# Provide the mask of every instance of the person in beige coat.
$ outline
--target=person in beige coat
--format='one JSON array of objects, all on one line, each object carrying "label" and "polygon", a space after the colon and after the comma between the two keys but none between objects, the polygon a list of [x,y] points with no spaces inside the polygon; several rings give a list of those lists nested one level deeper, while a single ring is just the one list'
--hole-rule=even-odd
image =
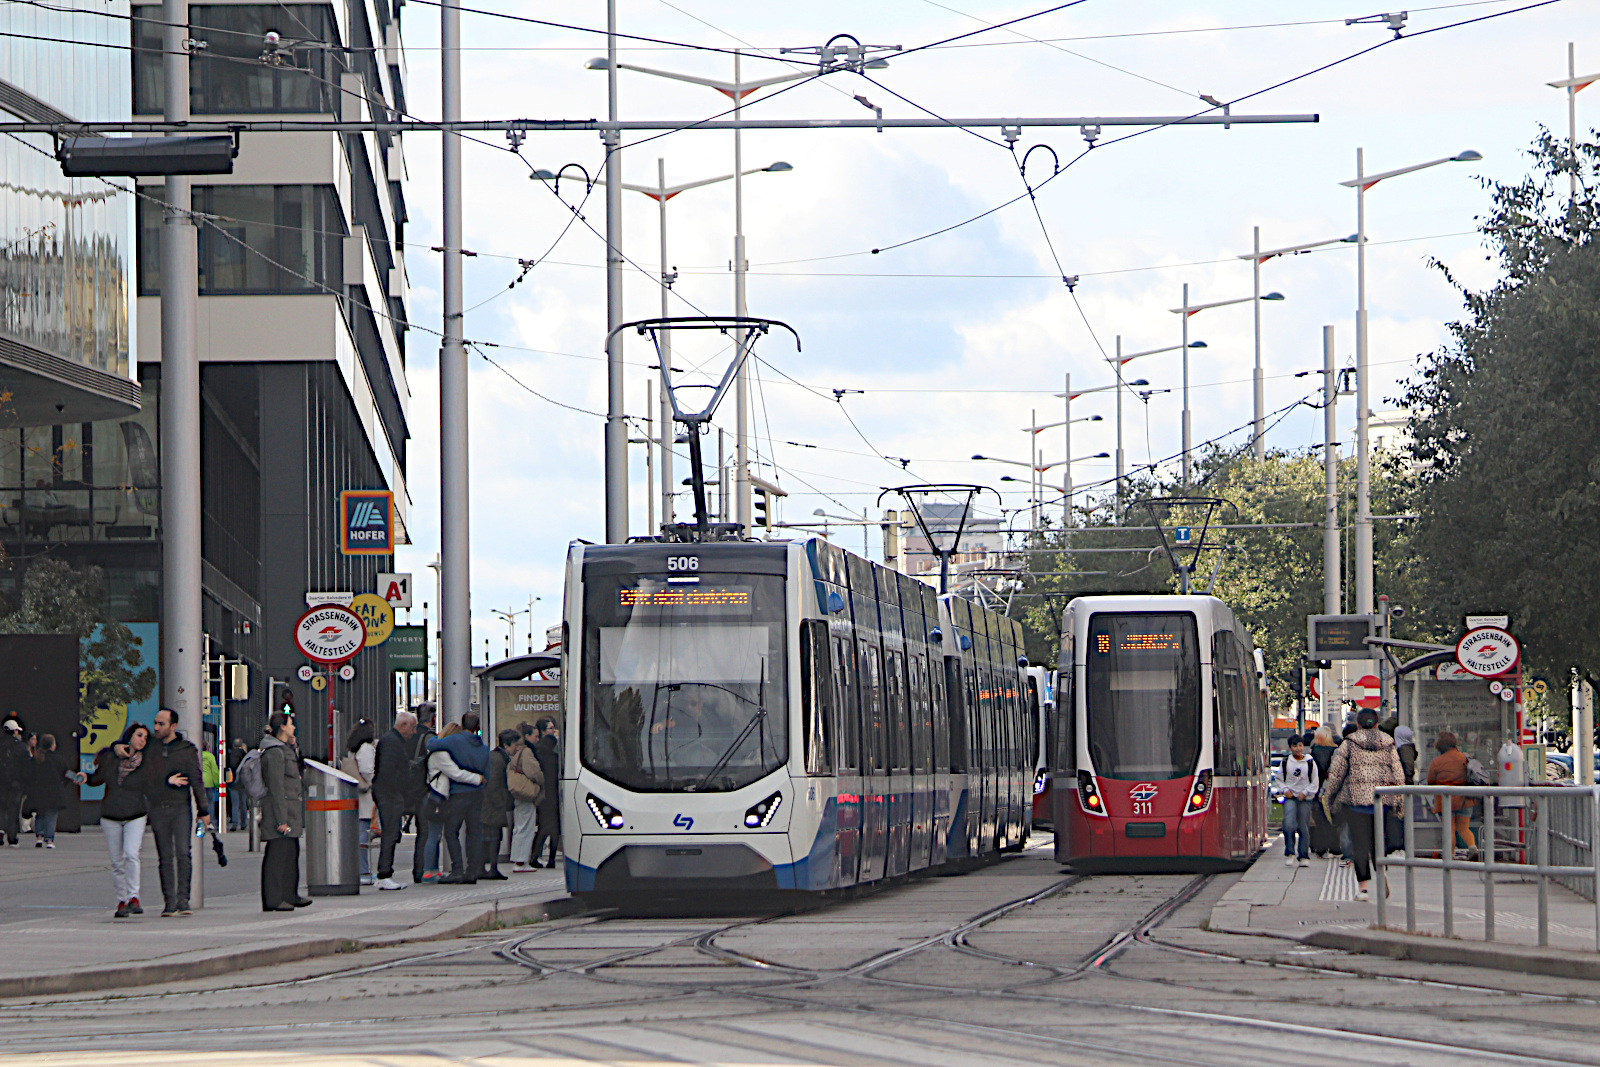
[{"label": "person in beige coat", "polygon": [[537,756],[529,746],[519,739],[515,746],[510,748],[511,756],[507,772],[507,785],[513,801],[512,824],[513,829],[510,853],[513,873],[531,872],[534,868],[530,862],[532,845],[536,831],[538,806],[543,798],[545,785],[544,776]]},{"label": "person in beige coat", "polygon": [[304,829],[304,808],[300,753],[295,744],[294,721],[282,712],[274,712],[268,719],[268,733],[261,743],[261,771],[266,794],[261,803],[259,836],[265,845],[261,871],[262,910],[269,912],[289,912],[312,903],[311,899],[299,896],[299,845]]},{"label": "person in beige coat", "polygon": [[[1323,791],[1324,804],[1337,810],[1349,830],[1358,889],[1357,900],[1369,900],[1369,884],[1375,857],[1374,822],[1375,788],[1404,785],[1404,770],[1393,739],[1377,727],[1377,711],[1363,708],[1356,716],[1357,729],[1348,736],[1334,754]],[[1385,797],[1385,805],[1397,808],[1402,804],[1400,796]]]}]

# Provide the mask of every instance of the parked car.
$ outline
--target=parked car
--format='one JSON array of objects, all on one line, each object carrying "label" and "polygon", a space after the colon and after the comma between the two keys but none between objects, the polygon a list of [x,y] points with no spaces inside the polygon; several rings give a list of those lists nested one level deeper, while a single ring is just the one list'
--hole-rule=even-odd
[{"label": "parked car", "polygon": [[[1572,755],[1558,752],[1546,752],[1546,778],[1552,780],[1575,780],[1575,763]],[[1600,781],[1600,753],[1596,753],[1595,758],[1596,778]]]}]

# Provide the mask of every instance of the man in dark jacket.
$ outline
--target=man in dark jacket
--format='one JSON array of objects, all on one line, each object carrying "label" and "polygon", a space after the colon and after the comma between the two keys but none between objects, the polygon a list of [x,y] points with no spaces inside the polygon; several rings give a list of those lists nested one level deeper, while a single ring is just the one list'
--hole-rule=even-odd
[{"label": "man in dark jacket", "polygon": [[0,844],[21,845],[20,833],[21,805],[31,760],[24,737],[22,724],[13,716],[7,717],[0,731]]},{"label": "man in dark jacket", "polygon": [[560,814],[560,799],[561,763],[559,747],[559,730],[554,720],[547,717],[539,720],[534,726],[537,739],[535,749],[545,781],[543,796],[538,806],[538,828],[535,835],[530,858],[533,866],[539,867],[544,844],[547,839],[551,842],[551,859],[546,866],[553,868],[561,847]]},{"label": "man in dark jacket", "polygon": [[163,917],[192,914],[189,897],[192,875],[191,848],[193,825],[190,801],[208,830],[211,824],[211,808],[203,783],[199,750],[178,731],[176,712],[163,708],[155,715],[151,738],[139,772],[149,806],[148,822],[156,841],[164,904]]},{"label": "man in dark jacket", "polygon": [[[404,885],[394,880],[394,854],[401,835],[401,827],[414,777],[412,762],[417,753],[418,739],[418,724],[416,716],[408,712],[401,712],[395,716],[394,726],[379,739],[372,785],[372,794],[377,807],[381,837],[376,886],[380,890],[390,891],[403,889]],[[419,856],[422,850],[419,845],[416,850]]]},{"label": "man in dark jacket", "polygon": [[[475,884],[484,862],[482,814],[483,786],[451,780],[443,830],[443,840],[449,851],[457,872],[441,880],[445,883]],[[426,742],[427,752],[446,750],[459,768],[488,776],[490,751],[479,736],[481,721],[477,712],[466,712],[461,721],[462,731],[447,738],[433,737]],[[465,856],[460,854],[459,835],[464,826],[466,833]]]},{"label": "man in dark jacket", "polygon": [[482,878],[490,880],[504,880],[508,877],[498,869],[500,846],[509,817],[512,799],[508,786],[508,770],[513,747],[521,745],[518,731],[508,729],[499,732],[497,747],[491,751],[489,769],[482,792],[483,797],[481,815],[484,832],[484,860]]}]

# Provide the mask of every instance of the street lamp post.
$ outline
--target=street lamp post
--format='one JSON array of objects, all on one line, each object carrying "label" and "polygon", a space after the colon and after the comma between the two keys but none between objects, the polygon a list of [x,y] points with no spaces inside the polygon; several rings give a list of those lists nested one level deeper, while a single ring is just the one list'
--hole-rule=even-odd
[{"label": "street lamp post", "polygon": [[[605,58],[589,60],[587,67],[606,71],[614,83],[618,70],[627,70],[710,87],[733,100],[732,119],[740,120],[743,99],[767,86],[818,76],[812,71],[799,71],[748,82],[742,79],[740,50],[734,50],[734,81],[728,82],[617,62],[613,47]],[[749,409],[748,364],[748,360],[735,372],[735,422],[734,521],[748,529],[751,521],[751,499],[749,475]],[[734,176],[735,224],[733,267],[734,275],[734,312],[737,317],[746,317],[746,261],[742,219],[742,129],[734,128]],[[735,343],[742,350],[745,330],[736,328]],[[621,179],[607,168],[607,179],[615,184]],[[870,66],[887,65],[880,60]]]},{"label": "street lamp post", "polygon": [[1355,614],[1372,614],[1374,607],[1373,541],[1370,497],[1368,333],[1365,282],[1365,195],[1367,190],[1386,179],[1430,168],[1444,163],[1475,161],[1483,158],[1476,150],[1466,150],[1455,155],[1371,175],[1365,174],[1363,148],[1356,149],[1356,178],[1339,183],[1346,188],[1355,188],[1357,195],[1357,268],[1358,302],[1356,321],[1357,376],[1356,389],[1357,419],[1357,509],[1355,525]]},{"label": "street lamp post", "polygon": [[1254,304],[1254,347],[1252,448],[1256,459],[1264,459],[1265,451],[1264,437],[1265,397],[1264,375],[1261,353],[1261,333],[1260,300],[1267,299],[1260,294],[1260,269],[1262,264],[1277,256],[1300,253],[1337,243],[1354,243],[1354,236],[1308,243],[1265,251],[1260,248],[1260,229],[1257,225],[1253,230],[1253,252],[1236,257],[1252,261]]},{"label": "street lamp post", "polygon": [[1181,346],[1183,350],[1182,381],[1182,446],[1181,461],[1182,483],[1186,489],[1191,483],[1191,460],[1192,438],[1189,369],[1189,356],[1188,319],[1201,311],[1249,302],[1258,303],[1262,300],[1280,301],[1284,299],[1283,293],[1273,292],[1261,296],[1258,292],[1251,296],[1211,302],[1195,305],[1189,304],[1189,285],[1184,283],[1182,305],[1169,311],[1182,316]]},{"label": "street lamp post", "polygon": [[[1035,435],[1045,430],[1057,428],[1064,428],[1064,454],[1071,455],[1071,426],[1076,423],[1103,421],[1103,417],[1097,414],[1072,418],[1071,413],[1071,401],[1084,393],[1105,391],[1114,387],[1104,387],[1075,393],[1071,391],[1070,374],[1065,376],[1066,393],[1056,395],[1064,400],[1066,419],[1053,423],[1031,425],[1022,429]],[[1070,488],[1064,504],[1063,526],[1072,526],[1070,493]],[[1035,444],[1034,449],[1036,462],[1041,454]],[[1070,468],[1067,477],[1067,485],[1071,485]],[[1038,492],[1042,499],[1042,480]]]},{"label": "street lamp post", "polygon": [[[1068,423],[1080,421],[1101,421],[1099,416],[1093,416],[1086,419],[1070,419],[1070,402],[1084,395],[1107,391],[1115,391],[1117,396],[1117,487],[1119,492],[1124,474],[1122,467],[1122,419],[1121,396],[1123,388],[1147,386],[1149,382],[1142,378],[1132,382],[1125,381],[1121,374],[1121,365],[1132,359],[1162,351],[1170,351],[1174,349],[1169,348],[1143,352],[1120,358],[1115,368],[1118,380],[1111,385],[1075,391],[1070,388],[1070,374],[1066,380],[1067,392],[1054,395],[1065,400]],[[1070,428],[1066,451],[1070,456]],[[1204,347],[1204,342],[1194,342],[1197,346]],[[1120,357],[1120,337],[1118,337],[1118,349]],[[1056,423],[1039,429],[1052,428]]]},{"label": "street lamp post", "polygon": [[1569,150],[1573,155],[1574,168],[1569,176],[1570,204],[1575,206],[1578,195],[1578,177],[1576,151],[1576,118],[1575,101],[1577,92],[1600,80],[1600,73],[1583,76],[1575,76],[1575,44],[1569,41],[1567,50],[1568,66],[1568,77],[1563,80],[1547,83],[1550,87],[1565,89],[1567,94],[1569,119]]},{"label": "street lamp post", "polygon": [[[657,202],[659,211],[661,301],[661,318],[670,317],[669,298],[671,290],[677,279],[677,272],[668,266],[667,217],[666,202],[684,191],[730,180],[736,180],[744,175],[767,172],[776,173],[793,171],[792,165],[779,160],[767,166],[671,186],[666,185],[664,159],[658,158],[658,182],[654,187],[623,182],[620,189],[642,193]],[[659,432],[656,443],[659,447],[661,486],[661,511],[663,525],[674,522],[674,495],[672,449],[674,434],[670,394],[663,390],[658,406]],[[661,359],[671,368],[671,329],[659,331]],[[540,170],[532,176],[540,180],[550,180],[556,177],[554,172]],[[607,185],[602,178],[593,184]]]}]

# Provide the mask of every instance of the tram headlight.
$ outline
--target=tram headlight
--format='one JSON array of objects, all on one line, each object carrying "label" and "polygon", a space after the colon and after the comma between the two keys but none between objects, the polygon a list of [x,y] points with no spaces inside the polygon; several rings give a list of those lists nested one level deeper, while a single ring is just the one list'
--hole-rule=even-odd
[{"label": "tram headlight", "polygon": [[772,795],[749,808],[744,815],[744,825],[750,829],[764,828],[769,825],[775,816],[783,800],[781,792]]},{"label": "tram headlight", "polygon": [[1092,774],[1085,770],[1079,770],[1078,775],[1078,792],[1082,809],[1088,814],[1102,816],[1106,815],[1104,802],[1099,793]]},{"label": "tram headlight", "polygon": [[586,798],[586,805],[602,828],[614,830],[619,830],[624,828],[626,824],[625,816],[619,810],[589,794]]},{"label": "tram headlight", "polygon": [[1196,776],[1185,807],[1185,814],[1191,815],[1200,813],[1208,809],[1213,785],[1213,770],[1207,769],[1202,771]]}]

